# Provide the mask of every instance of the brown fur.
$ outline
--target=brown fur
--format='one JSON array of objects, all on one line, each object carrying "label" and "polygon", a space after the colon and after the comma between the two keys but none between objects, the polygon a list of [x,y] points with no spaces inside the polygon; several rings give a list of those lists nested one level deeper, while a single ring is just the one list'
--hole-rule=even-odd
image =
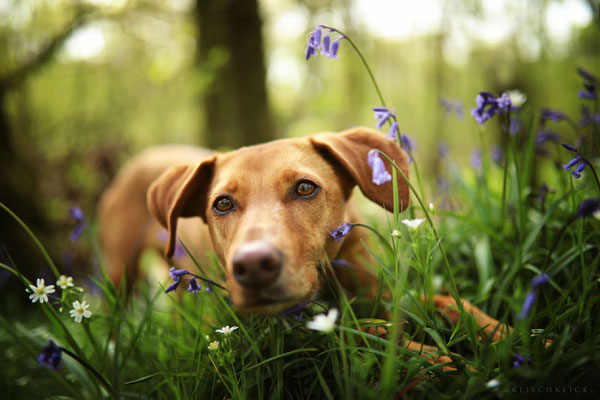
[{"label": "brown fur", "polygon": [[[245,148],[226,153],[211,153],[206,150],[183,147],[161,147],[145,152],[128,164],[102,198],[99,211],[101,245],[104,251],[110,278],[117,285],[127,264],[128,290],[137,277],[137,260],[142,249],[150,247],[160,248],[157,233],[161,225],[168,230],[165,256],[172,257],[178,235],[193,251],[213,251],[225,269],[226,282],[235,307],[242,312],[276,313],[313,296],[320,288],[319,265],[325,259],[342,258],[357,266],[353,272],[359,283],[374,292],[376,279],[360,266],[364,251],[360,242],[363,230],[355,229],[340,244],[328,234],[344,222],[357,222],[358,217],[350,200],[353,188],[357,185],[367,198],[388,210],[393,210],[392,181],[379,186],[372,183],[371,169],[367,163],[367,153],[374,148],[388,154],[408,177],[408,156],[395,142],[387,140],[381,133],[364,128],[356,128],[339,133],[327,133],[300,139],[285,139]],[[267,287],[250,288],[240,285],[232,276],[232,261],[237,250],[244,244],[257,240],[268,242],[281,252],[283,261],[281,272],[275,281]],[[319,191],[312,198],[299,198],[293,194],[295,186],[300,180],[309,180],[317,184]],[[499,323],[464,301],[464,308],[487,326],[486,330],[491,334]],[[225,215],[219,215],[212,208],[215,199],[223,195],[231,196],[235,209]],[[436,296],[434,302],[456,321],[459,315],[451,309],[456,304],[451,297]],[[398,183],[401,208],[406,208],[409,201],[409,186],[399,176]],[[342,283],[355,289],[357,280],[343,274],[338,277]],[[498,339],[503,331],[495,330],[494,339]],[[423,349],[413,343],[409,349]]]}]

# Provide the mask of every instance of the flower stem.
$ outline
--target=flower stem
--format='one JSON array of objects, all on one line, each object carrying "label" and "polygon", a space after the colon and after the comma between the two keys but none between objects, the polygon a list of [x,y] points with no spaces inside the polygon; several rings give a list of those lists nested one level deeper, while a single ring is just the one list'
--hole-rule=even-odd
[{"label": "flower stem", "polygon": [[324,28],[329,29],[338,33],[344,37],[350,44],[357,54],[361,60],[367,71],[376,91],[382,106],[387,107],[384,99],[378,85],[372,72],[365,58],[359,49],[351,39],[345,34],[339,30],[335,28],[323,25],[321,26]]},{"label": "flower stem", "polygon": [[62,351],[78,362],[84,367],[93,375],[97,378],[101,385],[105,387],[105,388],[114,399],[119,399],[119,397],[114,389],[106,379],[94,368],[86,361],[80,357],[76,354],[63,347],[60,347],[61,351]]},{"label": "flower stem", "polygon": [[381,241],[383,243],[384,243],[391,253],[395,252],[394,251],[392,247],[389,243],[378,231],[367,225],[360,223],[351,223],[352,226],[357,226],[366,228],[376,234]]},{"label": "flower stem", "polygon": [[41,243],[35,235],[24,222],[5,205],[0,201],[0,208],[4,209],[27,233],[42,253],[42,254],[57,279],[60,275],[58,269]]}]

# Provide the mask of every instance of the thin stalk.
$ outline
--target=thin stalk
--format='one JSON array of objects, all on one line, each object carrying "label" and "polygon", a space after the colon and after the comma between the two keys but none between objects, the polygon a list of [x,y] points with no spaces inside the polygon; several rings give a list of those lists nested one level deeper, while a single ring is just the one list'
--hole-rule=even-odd
[{"label": "thin stalk", "polygon": [[34,242],[41,252],[44,258],[53,272],[57,278],[60,276],[58,269],[41,243],[35,235],[21,219],[15,214],[5,205],[0,201],[0,208],[4,209],[26,232]]},{"label": "thin stalk", "polygon": [[109,393],[114,399],[119,399],[119,397],[116,393],[114,389],[106,379],[94,368],[86,361],[80,357],[76,354],[63,347],[58,347],[65,353],[78,362],[90,372],[93,376],[97,378],[100,383]]}]

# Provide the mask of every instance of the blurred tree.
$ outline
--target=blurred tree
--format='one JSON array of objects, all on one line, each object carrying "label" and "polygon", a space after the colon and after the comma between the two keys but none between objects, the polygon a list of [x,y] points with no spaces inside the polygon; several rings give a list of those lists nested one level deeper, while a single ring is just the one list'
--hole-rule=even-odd
[{"label": "blurred tree", "polygon": [[197,57],[199,73],[208,75],[209,82],[203,94],[204,124],[206,146],[216,148],[221,146],[238,147],[272,140],[275,135],[268,103],[265,79],[265,67],[261,29],[261,21],[257,0],[197,0],[195,9],[199,35]]},{"label": "blurred tree", "polygon": [[[39,188],[37,176],[40,172],[32,162],[32,157],[19,150],[13,143],[14,136],[11,127],[11,115],[8,109],[8,96],[11,91],[20,89],[31,76],[49,62],[73,32],[85,23],[89,14],[89,10],[81,8],[74,13],[73,18],[58,32],[24,60],[5,60],[4,65],[13,65],[0,71],[0,169],[2,173],[0,177],[0,201],[21,217],[36,234],[49,241],[51,230],[48,220],[48,215],[40,201]],[[19,267],[25,270],[36,269],[41,259],[36,252],[25,251],[21,249],[30,249],[33,245],[28,237],[11,221],[7,215],[2,215],[0,227],[0,244],[6,248],[8,254]],[[4,258],[1,262],[9,262]]]}]

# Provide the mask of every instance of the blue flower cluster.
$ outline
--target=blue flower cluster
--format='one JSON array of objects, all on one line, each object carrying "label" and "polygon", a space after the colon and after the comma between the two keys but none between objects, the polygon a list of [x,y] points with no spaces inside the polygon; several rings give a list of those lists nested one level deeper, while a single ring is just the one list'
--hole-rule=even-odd
[{"label": "blue flower cluster", "polygon": [[50,340],[38,357],[38,365],[45,366],[53,370],[59,370],[62,364],[62,348],[56,345],[56,343],[52,340]]},{"label": "blue flower cluster", "polygon": [[507,93],[503,93],[500,97],[495,97],[492,93],[485,91],[481,91],[476,98],[477,107],[471,109],[471,114],[479,124],[483,124],[488,120],[498,113],[508,113],[511,108],[511,101]]},{"label": "blue flower cluster", "polygon": [[542,273],[531,280],[532,290],[526,295],[521,311],[518,316],[518,319],[525,319],[529,315],[537,297],[537,290],[550,281],[550,277],[546,273]]},{"label": "blue flower cluster", "polygon": [[337,39],[331,42],[331,34],[335,32],[340,33],[329,27],[327,33],[323,38],[323,34],[322,30],[324,26],[319,24],[310,34],[305,53],[306,60],[310,59],[310,57],[315,56],[320,53],[325,55],[331,59],[337,59],[337,53],[339,49],[340,41],[345,37],[342,35],[338,36]]}]

